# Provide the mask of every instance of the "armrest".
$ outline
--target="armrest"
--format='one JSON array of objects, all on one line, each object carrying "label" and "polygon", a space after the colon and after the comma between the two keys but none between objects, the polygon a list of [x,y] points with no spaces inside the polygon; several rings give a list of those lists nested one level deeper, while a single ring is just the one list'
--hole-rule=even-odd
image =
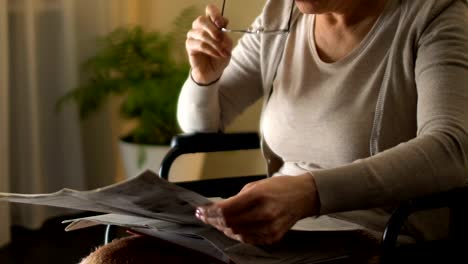
[{"label": "armrest", "polygon": [[214,179],[209,179],[193,181],[185,182],[177,182],[176,184],[180,186],[198,193],[206,197],[218,197],[227,198],[238,194],[241,189],[247,184],[251,182],[258,181],[266,178],[266,175],[255,175],[253,176],[245,176],[224,178]]},{"label": "armrest", "polygon": [[224,151],[251,149],[256,149],[260,147],[260,139],[258,133],[254,132],[244,132],[242,133],[230,133],[226,134],[222,133],[195,133],[178,135],[173,138],[171,143],[171,147],[179,148],[187,153],[209,152]]},{"label": "armrest", "polygon": [[260,138],[257,132],[252,132],[250,133],[230,133],[226,134],[220,133],[195,133],[178,135],[173,138],[170,151],[165,156],[160,166],[159,176],[165,179],[168,179],[170,167],[176,158],[182,155],[192,153],[216,152],[253,149],[258,149],[260,146]]},{"label": "armrest", "polygon": [[434,194],[427,196],[410,200],[400,205],[392,214],[388,222],[382,238],[383,254],[392,252],[396,247],[398,236],[405,222],[410,215],[415,212],[446,207],[450,208],[450,231],[449,238],[456,240],[467,240],[468,236],[468,226],[466,221],[468,221],[468,187],[460,187],[452,190]]}]

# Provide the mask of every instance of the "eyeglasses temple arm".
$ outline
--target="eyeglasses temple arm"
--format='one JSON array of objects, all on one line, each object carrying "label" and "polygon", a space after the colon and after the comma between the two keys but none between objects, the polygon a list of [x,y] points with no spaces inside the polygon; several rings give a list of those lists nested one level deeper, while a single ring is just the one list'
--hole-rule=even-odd
[{"label": "eyeglasses temple arm", "polygon": [[223,0],[221,12],[221,16],[224,16],[224,13],[226,0]]}]

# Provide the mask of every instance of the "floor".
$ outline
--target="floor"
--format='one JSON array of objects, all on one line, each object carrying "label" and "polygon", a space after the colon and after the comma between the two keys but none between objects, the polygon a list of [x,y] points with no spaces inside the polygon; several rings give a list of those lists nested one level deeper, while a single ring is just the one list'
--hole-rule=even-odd
[{"label": "floor", "polygon": [[99,226],[68,232],[64,231],[65,225],[60,222],[64,220],[88,215],[81,214],[55,218],[46,222],[40,230],[29,230],[19,227],[12,227],[12,242],[4,248],[0,248],[0,263],[5,264],[42,263],[53,264],[73,264],[77,263],[97,246],[101,245],[104,240],[105,226]]}]

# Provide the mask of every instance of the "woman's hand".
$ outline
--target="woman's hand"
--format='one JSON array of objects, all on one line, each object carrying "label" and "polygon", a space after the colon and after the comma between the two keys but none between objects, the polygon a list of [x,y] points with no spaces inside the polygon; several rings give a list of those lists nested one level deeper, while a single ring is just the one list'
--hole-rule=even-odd
[{"label": "woman's hand", "polygon": [[192,29],[187,33],[186,47],[191,67],[191,74],[194,81],[203,84],[208,84],[218,79],[229,63],[231,55],[231,51],[233,46],[233,42],[220,28],[227,26],[227,20],[221,16],[219,9],[213,5],[206,6],[206,15],[198,17],[192,24]]},{"label": "woman's hand", "polygon": [[300,219],[317,214],[319,207],[319,201],[315,183],[313,176],[309,174],[297,176],[278,176],[248,184],[243,188],[239,194],[223,201],[204,207],[197,208],[196,216],[204,222],[213,226],[230,237],[245,243],[254,244],[272,244],[280,240],[293,225]]}]

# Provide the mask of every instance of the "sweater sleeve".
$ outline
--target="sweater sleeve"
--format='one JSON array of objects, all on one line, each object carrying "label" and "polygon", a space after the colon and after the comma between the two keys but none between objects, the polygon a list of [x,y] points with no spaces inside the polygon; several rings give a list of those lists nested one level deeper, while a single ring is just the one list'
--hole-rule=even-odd
[{"label": "sweater sleeve", "polygon": [[415,78],[418,95],[417,112],[417,136],[413,139],[386,150],[376,155],[341,167],[313,172],[321,202],[321,215],[334,212],[373,208],[424,195],[449,189],[466,184],[468,175],[468,23],[468,9],[466,1],[454,1],[451,5],[433,19],[428,25],[419,39],[415,64]]},{"label": "sweater sleeve", "polygon": [[[198,86],[189,76],[182,88],[178,103],[178,111],[177,116],[182,130],[186,132],[212,132],[223,131],[230,122],[263,95],[263,91],[260,61],[260,36],[252,34],[245,34],[239,41],[232,53],[231,61],[219,80],[215,83],[209,86]],[[260,17],[253,23],[261,24]]]}]

